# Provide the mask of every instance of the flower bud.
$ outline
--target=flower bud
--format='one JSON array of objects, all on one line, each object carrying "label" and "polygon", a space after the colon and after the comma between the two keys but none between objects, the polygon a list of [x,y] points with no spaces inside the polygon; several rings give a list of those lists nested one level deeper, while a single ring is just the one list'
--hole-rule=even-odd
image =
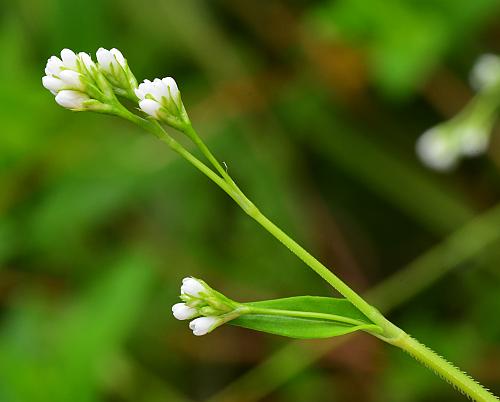
[{"label": "flower bud", "polygon": [[200,298],[203,293],[207,293],[207,291],[203,284],[197,280],[191,277],[188,277],[183,279],[181,289],[181,294],[182,294],[197,298]]},{"label": "flower bud", "polygon": [[137,87],[137,82],[134,75],[130,69],[126,60],[123,55],[119,50],[114,48],[110,50],[100,48],[96,53],[96,57],[98,61],[98,66],[100,70],[111,84],[114,90],[118,95],[127,97],[136,101],[136,97],[134,92]]},{"label": "flower bud", "polygon": [[210,316],[208,317],[201,317],[194,320],[190,322],[189,327],[193,332],[194,336],[201,336],[206,334],[210,332],[218,326],[222,321],[217,317]]},{"label": "flower bud", "polygon": [[185,110],[178,87],[174,79],[170,77],[166,77],[161,80],[157,78],[152,81],[146,80],[134,91],[139,100],[139,107],[147,114],[155,119],[163,122],[173,127],[181,130],[189,123],[189,119]]},{"label": "flower bud", "polygon": [[190,323],[190,327],[197,336],[203,335],[211,331],[222,324],[238,317],[242,314],[241,304],[235,302],[213,289],[202,280],[191,277],[187,277],[182,280],[180,299],[185,303],[178,303],[173,306],[172,310],[174,317],[180,320],[187,320],[199,316],[203,316],[194,320]]},{"label": "flower bud", "polygon": [[63,49],[61,52],[61,58],[63,63],[65,67],[69,69],[76,70],[78,67],[78,60],[77,56],[72,50],[68,49]]},{"label": "flower bud", "polygon": [[62,90],[57,93],[55,98],[56,102],[61,106],[73,110],[86,110],[85,102],[91,99],[84,93],[76,91],[70,90]]},{"label": "flower bud", "polygon": [[42,79],[43,86],[56,96],[56,102],[62,106],[74,110],[92,110],[105,113],[114,113],[114,108],[117,103],[111,86],[105,78],[87,53],[81,52],[77,54],[69,49],[62,49],[60,57],[53,56],[48,59],[45,71],[46,75]]},{"label": "flower bud", "polygon": [[188,306],[184,303],[176,303],[172,308],[172,312],[175,318],[179,320],[188,320],[193,318],[197,316],[198,315],[198,311],[194,308]]},{"label": "flower bud", "polygon": [[490,54],[484,54],[478,58],[471,72],[470,77],[470,81],[473,88],[477,90],[493,86],[500,83],[500,57],[496,55]]},{"label": "flower bud", "polygon": [[448,137],[446,131],[439,127],[435,127],[430,129],[423,133],[417,141],[416,148],[417,154],[425,165],[439,171],[447,171],[451,169],[456,165],[459,155],[459,149],[454,143],[453,139]]}]

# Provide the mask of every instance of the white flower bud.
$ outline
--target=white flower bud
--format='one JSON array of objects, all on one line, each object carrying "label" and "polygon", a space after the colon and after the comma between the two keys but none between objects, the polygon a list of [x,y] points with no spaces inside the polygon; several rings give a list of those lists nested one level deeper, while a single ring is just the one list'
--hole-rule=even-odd
[{"label": "white flower bud", "polygon": [[55,98],[56,102],[60,105],[68,109],[80,110],[85,109],[84,102],[91,99],[84,93],[72,90],[61,90]]},{"label": "white flower bud", "polygon": [[48,60],[46,65],[45,72],[47,76],[53,75],[57,76],[61,71],[61,70],[64,66],[63,62],[57,57],[55,56],[51,56]]},{"label": "white flower bud", "polygon": [[108,72],[111,72],[111,66],[117,63],[117,60],[116,60],[114,55],[108,50],[100,47],[96,53],[96,57],[100,67],[104,70]]},{"label": "white flower bud", "polygon": [[78,56],[82,62],[89,72],[93,72],[92,71],[96,66],[94,62],[89,54],[84,52],[80,52],[79,54],[78,52]]},{"label": "white flower bud", "polygon": [[452,169],[456,165],[459,155],[459,151],[455,145],[454,147],[454,139],[445,137],[445,135],[440,128],[432,128],[423,133],[417,141],[416,150],[418,155],[424,164],[436,170],[445,171]]},{"label": "white flower bud", "polygon": [[161,107],[161,104],[154,100],[148,99],[144,99],[139,102],[139,107],[146,113],[151,116],[155,118],[158,118],[158,112]]},{"label": "white flower bud", "polygon": [[195,279],[191,277],[188,277],[183,279],[181,289],[181,294],[187,295],[190,296],[197,298],[201,297],[201,293],[206,293],[207,291],[202,283]]},{"label": "white flower bud", "polygon": [[59,75],[60,79],[64,82],[65,86],[65,89],[71,89],[83,91],[85,89],[82,80],[82,76],[81,74],[71,70],[63,70]]},{"label": "white flower bud", "polygon": [[96,57],[98,61],[98,65],[100,70],[113,87],[114,92],[122,96],[126,96],[130,99],[135,100],[134,90],[137,88],[137,82],[122,53],[116,48],[109,50],[100,47],[96,53]]},{"label": "white flower bud", "polygon": [[118,49],[114,48],[113,47],[110,51],[110,52],[114,57],[117,62],[124,68],[127,66],[127,63],[123,55]]},{"label": "white flower bud", "polygon": [[176,303],[172,308],[172,312],[175,318],[179,320],[188,320],[193,318],[198,315],[198,311],[194,308],[192,308],[188,306],[184,303]]},{"label": "white flower bud", "polygon": [[[139,107],[147,114],[158,120],[163,121],[173,127],[182,129],[189,121],[187,114],[182,103],[178,87],[174,79],[170,77],[166,77],[161,80],[157,78],[152,81],[144,80],[134,92],[139,99]],[[155,101],[159,106],[150,102],[143,102],[147,100]]]},{"label": "white flower bud", "polygon": [[195,336],[200,336],[204,335],[208,333],[212,330],[220,323],[220,319],[217,317],[208,316],[210,317],[201,317],[194,320],[190,322],[189,326]]},{"label": "white flower bud", "polygon": [[75,53],[72,50],[68,49],[64,49],[61,51],[61,55],[62,63],[63,61],[65,67],[74,70],[76,70],[78,66],[77,65],[77,57]]},{"label": "white flower bud", "polygon": [[484,54],[478,58],[471,72],[470,77],[470,82],[474,89],[479,90],[485,87],[489,87],[498,83],[500,83],[500,57],[492,54]]},{"label": "white flower bud", "polygon": [[63,81],[53,76],[45,76],[43,77],[42,78],[42,83],[45,88],[49,90],[52,94],[56,95],[58,91],[62,90],[64,88],[65,84]]}]

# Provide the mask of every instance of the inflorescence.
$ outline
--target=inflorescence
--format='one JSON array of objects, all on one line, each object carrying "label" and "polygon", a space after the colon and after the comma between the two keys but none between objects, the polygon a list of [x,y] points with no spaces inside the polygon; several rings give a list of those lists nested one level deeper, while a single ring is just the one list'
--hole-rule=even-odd
[{"label": "inflorescence", "polygon": [[179,320],[192,320],[189,325],[194,335],[198,336],[205,335],[221,325],[241,315],[244,309],[242,305],[233,301],[210,287],[204,281],[190,277],[186,277],[182,282],[180,299],[184,302],[175,304],[172,308],[172,312],[175,318]]},{"label": "inflorescence", "polygon": [[423,163],[433,169],[440,171],[449,171],[456,167],[461,158],[477,156],[485,152],[488,146],[492,130],[496,120],[497,111],[500,104],[500,57],[488,54],[480,57],[475,64],[470,75],[471,86],[477,91],[476,95],[462,111],[452,118],[424,132],[417,141],[416,146],[417,153]]},{"label": "inflorescence", "polygon": [[121,52],[114,48],[110,50],[100,48],[96,53],[97,62],[94,62],[88,53],[81,52],[77,54],[70,49],[62,49],[60,57],[55,56],[49,57],[45,70],[45,75],[42,79],[42,85],[53,94],[57,103],[61,106],[74,111],[91,111],[119,115],[123,114],[124,108],[116,96],[126,98],[137,103],[140,109],[149,117],[178,129],[182,129],[190,122],[181,99],[180,92],[174,79],[170,77],[145,81],[139,85],[126,60]]}]

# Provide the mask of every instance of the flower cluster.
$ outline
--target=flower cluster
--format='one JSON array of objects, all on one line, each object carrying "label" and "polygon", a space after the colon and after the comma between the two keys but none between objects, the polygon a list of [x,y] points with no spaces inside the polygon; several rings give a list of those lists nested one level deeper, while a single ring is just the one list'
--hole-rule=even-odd
[{"label": "flower cluster", "polygon": [[112,86],[115,93],[128,98],[135,100],[134,92],[137,87],[137,80],[130,69],[126,60],[121,52],[115,48],[108,50],[100,47],[96,53],[96,56],[100,70]]},{"label": "flower cluster", "polygon": [[49,57],[45,70],[46,75],[42,79],[43,86],[55,95],[55,99],[58,104],[68,109],[80,111],[89,110],[110,113],[114,111],[113,106],[119,105],[114,94],[135,98],[134,90],[137,86],[136,80],[129,68],[121,52],[115,49],[110,51],[100,48],[96,55],[98,63],[94,62],[89,54],[82,52],[77,54],[69,49],[62,49],[60,57],[55,56]]},{"label": "flower cluster", "polygon": [[496,111],[500,101],[500,57],[492,55],[483,55],[477,61],[471,73],[470,80],[473,87],[480,91],[463,110],[453,118],[428,130],[421,135],[416,144],[416,151],[423,163],[429,167],[441,171],[448,171],[454,168],[462,157],[471,157],[479,155],[487,149],[492,129],[496,119]]},{"label": "flower cluster", "polygon": [[448,171],[454,168],[462,157],[471,157],[479,155],[485,151],[488,145],[490,133],[494,122],[494,118],[493,114],[485,115],[480,115],[468,114],[467,116],[459,115],[454,119],[432,128],[423,133],[417,142],[416,147],[417,153],[424,164],[431,168],[441,171]]},{"label": "flower cluster", "polygon": [[224,296],[207,285],[204,281],[190,277],[182,279],[181,294],[180,298],[184,302],[175,304],[172,308],[172,312],[175,318],[179,320],[192,320],[189,325],[194,335],[198,336],[205,335],[221,325],[239,316],[240,312],[238,310],[240,305]]},{"label": "flower cluster", "polygon": [[150,117],[175,128],[182,130],[190,124],[189,119],[181,99],[180,92],[174,79],[170,77],[160,79],[156,78],[152,81],[146,80],[139,85],[124,56],[119,50],[114,48],[109,50],[100,47],[96,53],[97,62],[93,61],[90,55],[82,52],[77,54],[71,50],[65,48],[61,52],[61,57],[53,56],[49,58],[45,71],[46,75],[42,79],[43,86],[53,94],[57,103],[66,108],[79,111],[90,110],[114,114],[119,114],[118,109],[124,110],[124,106],[117,101],[116,95],[127,98],[139,104],[139,108]]},{"label": "flower cluster", "polygon": [[139,99],[139,106],[144,112],[155,119],[162,121],[173,127],[182,129],[189,121],[186,111],[182,102],[180,93],[174,78],[167,77],[162,79],[144,80],[135,91],[135,93]]},{"label": "flower cluster", "polygon": [[95,68],[95,64],[87,53],[83,53],[76,54],[72,51],[64,48],[61,52],[61,57],[53,56],[49,58],[45,70],[45,75],[42,79],[43,86],[56,96],[55,99],[58,104],[66,108],[74,110],[86,110],[86,104],[92,99],[87,92],[92,81],[90,77],[91,73]]}]

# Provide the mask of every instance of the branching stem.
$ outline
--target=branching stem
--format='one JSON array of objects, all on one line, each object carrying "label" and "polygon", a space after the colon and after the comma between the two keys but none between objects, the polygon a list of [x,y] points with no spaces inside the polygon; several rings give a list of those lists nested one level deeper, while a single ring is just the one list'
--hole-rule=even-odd
[{"label": "branching stem", "polygon": [[[499,400],[485,388],[465,373],[427,347],[411,337],[384,317],[376,308],[372,306],[351,288],[264,215],[260,211],[244,194],[210,151],[190,124],[183,131],[196,145],[216,170],[215,172],[187,150],[171,136],[154,120],[147,120],[125,110],[121,110],[118,114],[139,125],[154,135],[204,174],[224,191],[251,217],[348,300],[376,325],[370,333],[383,340],[402,349],[447,381],[465,395],[474,400],[482,402],[491,402]],[[348,318],[335,316],[327,314],[263,309],[256,309],[252,307],[255,313],[268,314],[284,314],[305,317],[328,319],[349,324],[354,324],[354,322],[347,322]]]}]

